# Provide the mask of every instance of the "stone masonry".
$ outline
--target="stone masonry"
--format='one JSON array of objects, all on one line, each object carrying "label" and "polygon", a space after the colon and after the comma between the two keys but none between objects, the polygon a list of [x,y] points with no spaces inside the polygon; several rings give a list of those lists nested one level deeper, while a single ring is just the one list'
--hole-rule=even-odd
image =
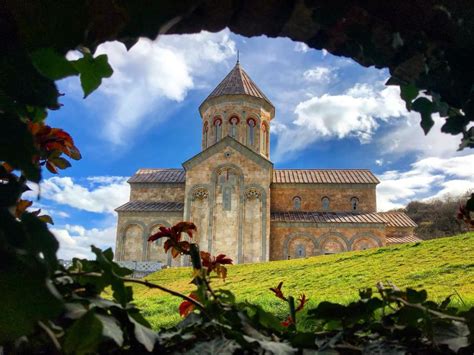
[{"label": "stone masonry", "polygon": [[194,221],[198,229],[195,238],[201,249],[216,254],[226,254],[237,263],[244,263],[296,258],[378,247],[390,244],[418,241],[413,232],[416,224],[402,212],[376,213],[376,187],[379,181],[370,171],[361,169],[350,170],[324,169],[287,170],[275,169],[270,159],[270,126],[276,109],[237,62],[236,66],[204,101],[199,108],[202,120],[202,151],[182,164],[184,169],[140,169],[129,180],[131,188],[130,201],[116,209],[118,216],[116,260],[159,261],[170,266],[189,265],[189,261],[182,258],[174,259],[164,253],[161,243],[147,243],[148,236],[156,232],[160,226],[170,226],[182,220]]}]

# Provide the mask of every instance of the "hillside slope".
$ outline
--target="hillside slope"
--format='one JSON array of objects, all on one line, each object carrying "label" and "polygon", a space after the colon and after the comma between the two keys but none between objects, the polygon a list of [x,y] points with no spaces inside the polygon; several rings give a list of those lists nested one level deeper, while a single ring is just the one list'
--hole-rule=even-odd
[{"label": "hillside slope", "polygon": [[[474,305],[474,232],[453,237],[356,252],[351,252],[284,261],[230,266],[226,282],[216,279],[213,283],[214,288],[223,288],[232,290],[238,299],[260,304],[266,309],[275,311],[283,316],[287,312],[281,303],[268,289],[284,281],[283,288],[286,294],[298,295],[304,292],[309,298],[311,307],[323,300],[345,303],[358,298],[358,288],[373,287],[379,281],[389,280],[401,288],[409,287],[426,289],[430,299],[441,300],[453,293],[461,295],[453,298],[453,302],[462,307]],[[177,310],[180,300],[156,290],[151,290],[141,286],[134,286],[135,302],[144,310],[144,314],[155,328],[173,325],[180,320]],[[193,285],[189,284],[191,271],[189,268],[175,268],[157,272],[148,276],[147,280],[187,294],[193,289]]]}]

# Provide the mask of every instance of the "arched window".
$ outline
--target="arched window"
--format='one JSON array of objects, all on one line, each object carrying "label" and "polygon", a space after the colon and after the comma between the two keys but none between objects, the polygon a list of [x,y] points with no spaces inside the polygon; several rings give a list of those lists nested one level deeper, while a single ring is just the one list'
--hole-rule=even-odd
[{"label": "arched window", "polygon": [[300,210],[301,208],[301,198],[298,196],[297,196],[293,198],[293,206],[294,210]]},{"label": "arched window", "polygon": [[222,133],[222,121],[220,118],[216,118],[214,121],[215,138],[215,142],[217,142],[221,139]]},{"label": "arched window", "polygon": [[329,210],[330,203],[330,199],[329,198],[325,196],[326,197],[323,197],[321,201],[322,201],[322,209],[325,210]]},{"label": "arched window", "polygon": [[255,129],[256,123],[254,119],[251,118],[247,120],[247,124],[248,128],[247,130],[248,134],[247,139],[248,145],[252,146],[254,145],[255,135]]},{"label": "arched window", "polygon": [[229,122],[231,126],[230,129],[230,134],[233,138],[237,139],[237,126],[239,122],[239,120],[236,116],[230,118]]},{"label": "arched window", "polygon": [[352,197],[351,200],[351,206],[352,210],[357,210],[358,208],[359,203],[359,199],[356,197]]},{"label": "arched window", "polygon": [[203,133],[203,145],[204,149],[207,148],[208,140],[208,124],[207,120],[204,124]]}]

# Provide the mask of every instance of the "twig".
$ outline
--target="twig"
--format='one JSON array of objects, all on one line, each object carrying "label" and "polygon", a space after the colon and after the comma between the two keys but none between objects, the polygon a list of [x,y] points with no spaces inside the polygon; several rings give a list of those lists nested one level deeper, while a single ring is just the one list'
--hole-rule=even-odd
[{"label": "twig", "polygon": [[55,335],[50,328],[40,321],[38,321],[38,325],[43,329],[51,340],[55,347],[58,352],[61,352],[61,346],[58,341]]},{"label": "twig", "polygon": [[181,298],[191,303],[200,309],[205,313],[204,309],[205,309],[203,305],[198,301],[192,298],[180,293],[167,288],[163,286],[152,283],[146,280],[142,280],[127,278],[122,278],[123,281],[126,282],[134,283],[143,285],[149,288],[155,288],[170,294]]},{"label": "twig", "polygon": [[[129,278],[121,277],[121,279],[125,282],[140,284],[150,288],[158,289],[162,291],[183,299],[191,303],[197,307],[207,316],[204,306],[198,301],[192,298],[173,290],[167,288],[163,286],[152,283],[146,280],[141,280]],[[80,273],[68,273],[72,276],[84,276],[101,277],[102,275],[101,273],[93,272],[86,273],[82,272]]]}]

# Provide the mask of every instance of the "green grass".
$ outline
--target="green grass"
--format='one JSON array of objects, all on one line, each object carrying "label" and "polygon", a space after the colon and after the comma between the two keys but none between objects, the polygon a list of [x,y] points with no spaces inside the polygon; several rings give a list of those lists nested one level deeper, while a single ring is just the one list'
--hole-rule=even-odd
[{"label": "green grass", "polygon": [[[213,283],[214,288],[230,289],[240,301],[248,300],[282,316],[287,313],[286,306],[269,291],[270,287],[276,286],[280,281],[284,281],[283,292],[296,296],[304,292],[309,298],[311,307],[324,300],[345,303],[358,299],[358,288],[374,287],[377,282],[389,280],[401,288],[427,289],[430,300],[440,301],[454,292],[460,295],[453,298],[453,302],[456,306],[464,308],[474,306],[474,232],[462,235],[417,243],[413,243],[370,250],[292,260],[230,266],[226,281],[215,279]],[[181,300],[157,290],[152,290],[136,284],[134,288],[135,301],[154,328],[173,326],[180,320],[177,309]],[[171,268],[150,275],[145,279],[187,294],[195,287],[189,283],[191,272],[190,268]]]}]

